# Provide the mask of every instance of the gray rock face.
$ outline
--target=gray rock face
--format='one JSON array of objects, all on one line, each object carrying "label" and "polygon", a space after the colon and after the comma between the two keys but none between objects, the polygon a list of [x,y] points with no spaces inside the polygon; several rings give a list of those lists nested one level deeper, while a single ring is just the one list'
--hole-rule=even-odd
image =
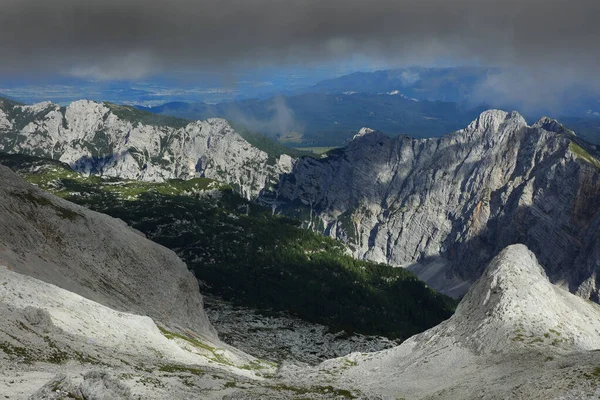
[{"label": "gray rock face", "polygon": [[275,159],[252,146],[234,131],[224,119],[191,122],[183,127],[145,124],[142,117],[135,115],[136,111],[129,108],[83,100],[74,102],[65,108],[49,102],[25,106],[9,104],[0,100],[0,151],[48,157],[65,162],[81,173],[151,181],[160,181],[176,178],[206,177],[229,183],[243,195],[249,198],[256,197],[263,188],[271,186],[280,174],[291,170],[293,159],[285,154]]},{"label": "gray rock face", "polygon": [[274,211],[299,217],[311,228],[349,243],[357,257],[409,268],[436,289],[451,295],[463,295],[471,282],[481,275],[484,266],[505,246],[519,242],[525,243],[539,258],[551,280],[586,298],[599,299],[596,275],[600,268],[600,163],[594,158],[595,148],[583,142],[555,121],[545,118],[530,127],[518,113],[492,110],[483,113],[465,129],[438,139],[389,138],[378,132],[366,129],[360,132],[346,148],[330,152],[327,157],[318,160],[307,158],[299,160],[290,174],[284,175],[273,191],[262,195],[260,201],[270,205]]},{"label": "gray rock face", "polygon": [[[188,329],[210,340],[218,341],[216,334],[205,314],[201,297],[196,279],[174,252],[148,240],[121,221],[73,204],[45,192],[27,183],[7,168],[0,165],[0,264],[14,271],[60,287],[103,305],[120,311],[149,316],[163,325],[175,329]],[[32,314],[31,320],[44,319]]]}]

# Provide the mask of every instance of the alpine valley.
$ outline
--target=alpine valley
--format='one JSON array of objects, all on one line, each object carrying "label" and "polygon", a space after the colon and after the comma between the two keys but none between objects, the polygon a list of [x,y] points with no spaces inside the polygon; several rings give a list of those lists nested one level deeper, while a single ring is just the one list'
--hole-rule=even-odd
[{"label": "alpine valley", "polygon": [[288,149],[255,133],[234,129],[224,118],[192,121],[157,115],[130,107],[82,100],[63,107],[49,102],[27,105],[4,99],[0,103],[0,214],[0,392],[7,398],[56,399],[162,399],[166,398],[263,399],[302,398],[427,399],[570,399],[600,396],[600,280],[600,149],[549,117],[530,124],[517,112],[485,110],[465,128],[436,139],[414,139],[362,128],[347,145],[319,156]]}]

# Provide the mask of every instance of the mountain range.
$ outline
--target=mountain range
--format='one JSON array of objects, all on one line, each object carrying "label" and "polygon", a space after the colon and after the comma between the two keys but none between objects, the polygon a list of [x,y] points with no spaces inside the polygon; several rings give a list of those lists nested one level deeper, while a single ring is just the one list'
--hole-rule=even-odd
[{"label": "mountain range", "polygon": [[[480,113],[467,127],[439,138],[389,137],[375,129],[363,128],[346,145],[318,157],[266,153],[245,140],[223,118],[191,122],[157,116],[127,107],[81,100],[63,108],[51,103],[24,105],[4,100],[0,105],[0,150],[10,154],[1,160],[38,187],[31,186],[5,167],[0,167],[0,278],[0,311],[5,322],[0,330],[2,381],[9,396],[40,398],[156,398],[201,396],[205,398],[575,398],[598,395],[600,338],[597,272],[600,265],[600,172],[599,149],[549,117],[529,125],[519,113],[490,110]],[[320,308],[325,302],[310,302],[313,292],[352,313],[368,316],[372,311],[344,300],[362,298],[385,316],[390,303],[418,320],[435,304],[444,313],[444,300],[407,272],[397,274],[391,266],[408,268],[434,288],[462,299],[452,317],[392,348],[373,353],[353,353],[312,366],[298,362],[277,364],[252,356],[252,346],[262,334],[257,328],[236,338],[249,354],[223,343],[205,314],[200,294],[221,287],[253,306],[259,300],[238,289],[261,295],[277,282],[285,282],[297,305]],[[133,226],[46,193],[42,188],[89,207],[125,219]],[[213,269],[199,285],[178,255],[199,275],[202,266]],[[343,292],[330,290],[329,282],[347,282]],[[202,238],[219,237],[219,229],[227,233],[222,244]],[[313,259],[322,270],[304,271]],[[143,236],[170,246],[177,254]],[[266,255],[258,263],[248,255]],[[328,316],[339,311],[328,307]]]},{"label": "mountain range", "polygon": [[32,105],[22,105],[3,99],[0,103],[0,151],[23,153],[55,159],[68,163],[81,173],[153,181],[161,181],[174,178],[189,178],[201,176],[228,182],[247,197],[255,197],[262,188],[269,185],[272,178],[283,172],[291,169],[292,159],[286,155],[271,157],[266,153],[255,148],[233,131],[227,122],[221,119],[212,119],[205,121],[183,121],[172,118],[163,118],[128,107],[88,101],[77,101],[64,108],[49,102]]},{"label": "mountain range", "polygon": [[247,199],[256,199],[274,212],[297,218],[307,227],[347,243],[355,257],[409,268],[435,289],[454,296],[461,296],[495,254],[510,243],[526,243],[547,268],[550,279],[587,298],[597,299],[596,271],[600,265],[597,198],[600,193],[598,147],[583,140],[554,120],[543,118],[530,126],[520,114],[493,110],[483,112],[466,128],[438,139],[413,139],[406,136],[388,137],[377,131],[363,129],[344,148],[331,151],[320,158],[310,157],[273,156],[250,145],[222,119],[202,121],[167,120],[173,127],[155,123],[157,116],[130,108],[81,100],[63,109],[50,103],[27,106],[6,103],[0,116],[0,150],[49,157],[68,163],[79,173],[159,182],[171,178],[206,177],[226,182]]},{"label": "mountain range", "polygon": [[176,102],[153,107],[140,109],[163,115],[192,119],[203,119],[215,117],[226,118],[237,126],[263,134],[279,142],[292,147],[343,146],[362,126],[369,126],[393,134],[408,134],[418,137],[440,136],[458,129],[465,125],[479,114],[484,108],[467,108],[451,102],[433,101],[418,101],[404,95],[396,89],[383,93],[363,93],[350,91],[341,93],[307,93],[288,96],[277,96],[266,99],[254,99],[214,104]]}]

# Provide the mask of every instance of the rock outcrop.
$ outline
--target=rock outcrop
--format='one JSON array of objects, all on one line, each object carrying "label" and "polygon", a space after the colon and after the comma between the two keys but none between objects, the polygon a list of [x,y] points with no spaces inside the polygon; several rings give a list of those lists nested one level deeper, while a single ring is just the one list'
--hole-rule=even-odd
[{"label": "rock outcrop", "polygon": [[374,397],[393,398],[479,398],[518,398],[527,399],[580,398],[585,394],[597,394],[598,387],[593,368],[600,360],[596,350],[600,348],[600,307],[551,284],[533,254],[523,245],[512,245],[503,250],[489,265],[484,274],[472,287],[460,304],[455,315],[448,320],[392,349],[370,354],[355,353],[343,358],[327,361],[307,375],[307,379],[317,379],[321,376],[340,376],[333,381],[349,387],[359,386]]},{"label": "rock outcrop", "polygon": [[491,110],[483,113],[466,128],[441,138],[416,140],[403,136],[390,139],[380,132],[364,129],[345,148],[334,150],[322,159],[305,158],[298,161],[290,174],[284,175],[272,192],[262,194],[260,201],[271,206],[275,212],[300,217],[309,227],[349,243],[357,257],[409,268],[436,289],[455,296],[464,294],[472,282],[481,275],[485,265],[505,246],[519,242],[525,243],[538,257],[552,281],[562,284],[583,297],[598,300],[597,274],[600,268],[600,163],[597,159],[597,148],[580,140],[556,121],[544,118],[530,127],[519,113]]},{"label": "rock outcrop", "polygon": [[285,154],[275,158],[251,145],[234,131],[224,119],[213,119],[191,122],[163,118],[128,107],[82,100],[74,102],[64,108],[49,102],[45,102],[32,105],[20,105],[0,100],[0,151],[48,157],[65,162],[81,173],[150,181],[160,181],[176,178],[184,179],[201,176],[227,182],[247,198],[255,198],[263,188],[273,185],[280,174],[291,170],[294,160]]}]

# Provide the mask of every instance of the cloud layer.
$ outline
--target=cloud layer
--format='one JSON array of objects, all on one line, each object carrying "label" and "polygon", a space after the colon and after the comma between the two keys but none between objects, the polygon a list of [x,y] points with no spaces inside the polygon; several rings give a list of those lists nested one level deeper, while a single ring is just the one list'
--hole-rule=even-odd
[{"label": "cloud layer", "polygon": [[447,60],[458,62],[536,68],[541,65],[567,69],[597,79],[600,62],[600,2],[596,0],[246,0],[53,0],[1,0],[0,5],[0,73],[57,72],[98,79],[135,78],[172,68],[230,68],[241,65],[260,65],[287,62],[322,62],[359,54],[399,64],[425,64]]}]

